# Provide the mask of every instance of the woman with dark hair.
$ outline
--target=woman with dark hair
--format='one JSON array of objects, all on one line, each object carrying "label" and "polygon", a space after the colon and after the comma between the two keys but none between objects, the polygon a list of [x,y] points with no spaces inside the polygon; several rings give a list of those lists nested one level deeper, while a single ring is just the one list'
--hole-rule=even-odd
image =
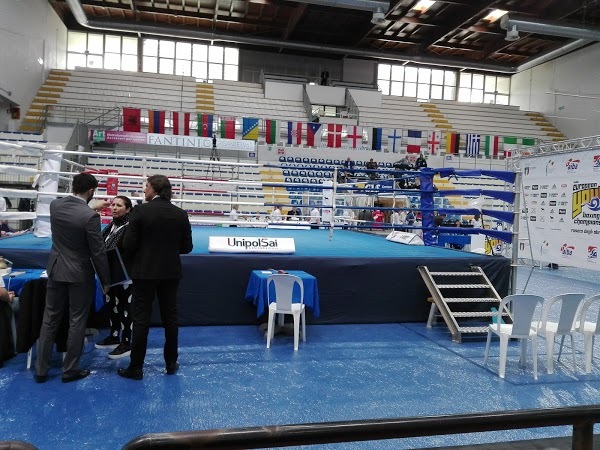
[{"label": "woman with dark hair", "polygon": [[[130,312],[132,285],[116,285],[111,287],[106,296],[106,301],[110,308],[110,333],[105,339],[95,344],[96,348],[109,348],[113,350],[107,355],[111,359],[118,359],[130,355],[131,347],[132,320]],[[131,200],[125,196],[118,196],[113,199],[111,206],[113,221],[106,226],[102,232],[107,250],[118,248],[126,266],[127,264],[127,255],[122,246],[122,240],[128,225],[132,204]]]}]

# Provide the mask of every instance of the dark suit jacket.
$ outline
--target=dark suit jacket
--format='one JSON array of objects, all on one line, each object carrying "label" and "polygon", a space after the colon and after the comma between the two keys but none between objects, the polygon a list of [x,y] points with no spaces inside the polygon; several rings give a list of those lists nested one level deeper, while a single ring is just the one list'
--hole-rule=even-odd
[{"label": "dark suit jacket", "polygon": [[190,253],[193,247],[191,229],[187,212],[174,205],[168,200],[158,197],[149,202],[138,206],[133,209],[128,227],[123,239],[123,247],[132,254],[131,269],[130,275],[132,279],[181,279],[181,263],[179,255]]},{"label": "dark suit jacket", "polygon": [[50,205],[52,240],[52,246],[47,267],[48,277],[56,281],[78,283],[94,281],[94,266],[102,285],[110,284],[110,275],[104,242],[100,230],[100,216],[81,199],[73,196],[67,196],[53,201]]}]

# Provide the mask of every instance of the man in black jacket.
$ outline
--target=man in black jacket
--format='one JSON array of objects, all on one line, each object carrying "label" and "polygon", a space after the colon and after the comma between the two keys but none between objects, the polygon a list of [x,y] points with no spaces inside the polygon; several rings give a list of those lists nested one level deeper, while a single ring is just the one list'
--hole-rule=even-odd
[{"label": "man in black jacket", "polygon": [[143,368],[147,347],[147,340],[154,297],[158,298],[162,323],[165,330],[164,356],[167,375],[175,374],[179,368],[178,355],[177,291],[182,272],[180,254],[190,253],[193,247],[190,223],[186,212],[171,203],[172,190],[169,180],[164,175],[153,175],[148,178],[144,192],[147,203],[137,206],[133,209],[128,228],[123,239],[123,247],[132,253],[131,277],[133,281],[132,304],[133,334],[129,368],[119,368],[118,373],[122,377],[138,380],[143,379]]}]

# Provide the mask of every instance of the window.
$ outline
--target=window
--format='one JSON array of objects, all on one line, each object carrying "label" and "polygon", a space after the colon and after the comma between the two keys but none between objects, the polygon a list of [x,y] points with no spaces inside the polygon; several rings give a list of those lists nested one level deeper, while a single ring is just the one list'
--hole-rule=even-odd
[{"label": "window", "polygon": [[510,77],[501,77],[490,75],[486,75],[467,73],[461,73],[460,78],[458,100],[463,102],[482,103],[509,105],[510,83]]},{"label": "window", "polygon": [[425,101],[431,99],[436,99],[455,100],[456,86],[456,81],[457,77],[456,72],[446,70],[417,67],[406,65],[400,65],[378,64],[378,86],[384,95],[390,95],[412,97]]},{"label": "window", "polygon": [[92,33],[76,32],[69,31],[67,41],[67,69],[73,69],[76,67],[81,67],[100,68],[118,70],[137,71],[137,38],[125,37]]},{"label": "window", "polygon": [[239,50],[234,48],[228,48],[203,44],[150,39],[144,39],[142,63],[144,71],[185,76],[192,76],[199,80],[221,79],[237,81],[239,77]]}]

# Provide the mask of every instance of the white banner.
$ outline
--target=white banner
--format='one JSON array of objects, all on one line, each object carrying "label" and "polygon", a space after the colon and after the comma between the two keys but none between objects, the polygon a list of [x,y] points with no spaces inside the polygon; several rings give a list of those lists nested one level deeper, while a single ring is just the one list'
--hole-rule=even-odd
[{"label": "white banner", "polygon": [[[59,181],[59,176],[55,172],[60,172],[62,160],[62,153],[45,153],[42,165],[42,173],[38,181],[38,192],[50,192],[54,193],[58,191]],[[47,237],[51,236],[50,219],[50,203],[57,197],[44,195],[39,197],[36,205],[37,219],[34,225],[34,235],[37,237]],[[61,145],[55,150],[62,150]]]},{"label": "white banner", "polygon": [[416,234],[407,232],[397,231],[393,231],[385,238],[390,241],[404,244],[415,245],[424,245],[423,239]]},{"label": "white banner", "polygon": [[[181,135],[171,135],[148,133],[147,136],[147,145],[173,146],[212,149],[212,137],[185,136]],[[217,149],[222,150],[249,151],[255,151],[255,141],[251,140],[242,140],[217,138]]]},{"label": "white banner", "polygon": [[209,252],[228,253],[271,253],[286,254],[295,253],[295,242],[293,238],[250,237],[209,236],[209,244],[208,248]]},{"label": "white banner", "polygon": [[521,241],[519,247],[519,258],[531,258],[546,262],[599,270],[597,259],[600,242],[600,149],[563,153],[522,159],[523,174],[522,209],[520,228]]},{"label": "white banner", "polygon": [[333,182],[328,180],[323,182],[323,187],[330,187],[330,189],[323,189],[322,194],[322,204],[321,217],[322,223],[327,224],[331,224],[333,220]]}]

